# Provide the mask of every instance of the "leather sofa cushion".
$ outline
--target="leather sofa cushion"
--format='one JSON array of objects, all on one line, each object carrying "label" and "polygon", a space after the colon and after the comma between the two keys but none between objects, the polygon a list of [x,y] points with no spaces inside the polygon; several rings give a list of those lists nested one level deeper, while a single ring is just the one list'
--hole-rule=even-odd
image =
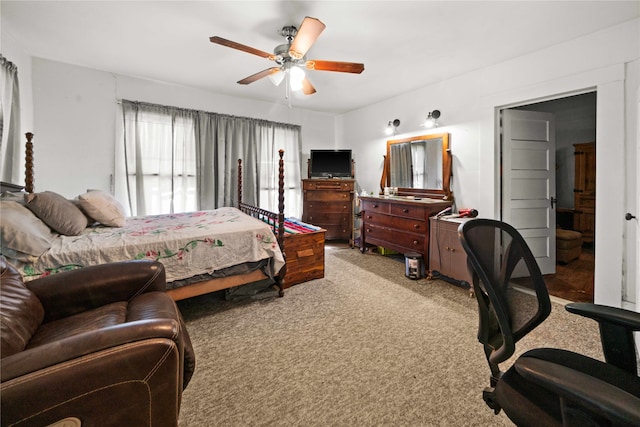
[{"label": "leather sofa cushion", "polygon": [[0,327],[1,341],[0,352],[2,359],[24,350],[26,346],[41,323],[44,317],[44,309],[36,295],[25,286],[18,271],[9,264],[4,257],[0,257]]},{"label": "leather sofa cushion", "polygon": [[127,302],[122,301],[106,305],[68,317],[42,324],[35,333],[26,348],[31,348],[57,341],[86,332],[99,330],[127,322]]}]

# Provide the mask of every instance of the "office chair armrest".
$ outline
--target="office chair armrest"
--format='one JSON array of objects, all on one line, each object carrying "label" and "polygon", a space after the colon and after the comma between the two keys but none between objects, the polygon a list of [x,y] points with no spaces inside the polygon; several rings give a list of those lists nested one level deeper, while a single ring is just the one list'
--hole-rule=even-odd
[{"label": "office chair armrest", "polygon": [[565,306],[566,310],[572,313],[578,314],[598,321],[603,353],[607,362],[636,375],[638,374],[638,366],[637,364],[634,331],[640,331],[640,314],[632,311],[619,308],[587,303],[570,303]]},{"label": "office chair armrest", "polygon": [[574,314],[576,314],[593,319],[599,322],[605,322],[634,331],[640,331],[640,313],[620,308],[595,304],[585,303],[570,303],[565,306],[566,310]]},{"label": "office chair armrest", "polygon": [[516,371],[524,378],[570,401],[573,405],[600,415],[613,421],[615,425],[621,425],[636,426],[640,425],[640,397],[631,394],[611,384],[570,368],[540,359],[529,357],[520,357],[515,364]]}]

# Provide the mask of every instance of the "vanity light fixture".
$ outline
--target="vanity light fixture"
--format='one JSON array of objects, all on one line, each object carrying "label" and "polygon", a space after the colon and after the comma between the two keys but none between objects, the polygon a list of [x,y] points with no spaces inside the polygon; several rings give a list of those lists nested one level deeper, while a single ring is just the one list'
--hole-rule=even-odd
[{"label": "vanity light fixture", "polygon": [[398,128],[400,124],[400,120],[398,119],[394,119],[393,121],[389,121],[387,126],[386,129],[386,134],[389,135],[395,135]]},{"label": "vanity light fixture", "polygon": [[436,109],[431,112],[428,113],[428,117],[426,119],[424,123],[424,127],[429,128],[433,128],[438,126],[438,125],[437,119],[440,117],[441,113],[440,111]]}]

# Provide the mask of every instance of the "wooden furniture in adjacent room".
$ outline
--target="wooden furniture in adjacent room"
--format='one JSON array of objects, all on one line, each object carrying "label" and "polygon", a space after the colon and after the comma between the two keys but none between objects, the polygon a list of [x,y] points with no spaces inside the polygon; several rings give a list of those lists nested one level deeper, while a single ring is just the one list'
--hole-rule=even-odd
[{"label": "wooden furniture in adjacent room", "polygon": [[413,198],[413,196],[361,196],[362,222],[360,242],[361,253],[365,251],[367,245],[377,245],[403,253],[415,252],[421,254],[426,264],[428,259],[430,234],[429,229],[429,217],[452,205],[451,201],[426,198]]},{"label": "wooden furniture in adjacent room", "polygon": [[353,217],[354,179],[315,179],[303,179],[303,210],[302,221],[321,227],[326,230],[325,235],[325,240],[346,240],[353,245],[353,235],[352,231]]},{"label": "wooden furniture in adjacent room", "polygon": [[458,235],[458,227],[469,218],[453,218],[439,217],[441,218],[430,217],[430,243],[429,262],[428,266],[431,277],[438,278],[467,287],[472,286],[472,278],[467,265],[467,256],[460,242]]},{"label": "wooden furniture in adjacent room", "polygon": [[574,220],[573,229],[581,233],[583,242],[592,243],[595,237],[595,217],[596,179],[596,160],[595,141],[590,143],[574,144],[575,164],[574,205]]}]

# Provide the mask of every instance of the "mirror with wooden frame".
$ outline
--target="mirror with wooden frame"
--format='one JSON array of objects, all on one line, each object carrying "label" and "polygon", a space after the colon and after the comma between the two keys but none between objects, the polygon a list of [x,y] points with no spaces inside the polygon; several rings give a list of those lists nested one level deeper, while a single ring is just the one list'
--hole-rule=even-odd
[{"label": "mirror with wooden frame", "polygon": [[450,151],[448,133],[436,134],[416,136],[407,138],[387,141],[387,153],[385,157],[383,176],[380,184],[382,191],[384,187],[397,187],[399,196],[411,196],[437,198],[451,201],[453,197],[450,186],[452,161]]}]

